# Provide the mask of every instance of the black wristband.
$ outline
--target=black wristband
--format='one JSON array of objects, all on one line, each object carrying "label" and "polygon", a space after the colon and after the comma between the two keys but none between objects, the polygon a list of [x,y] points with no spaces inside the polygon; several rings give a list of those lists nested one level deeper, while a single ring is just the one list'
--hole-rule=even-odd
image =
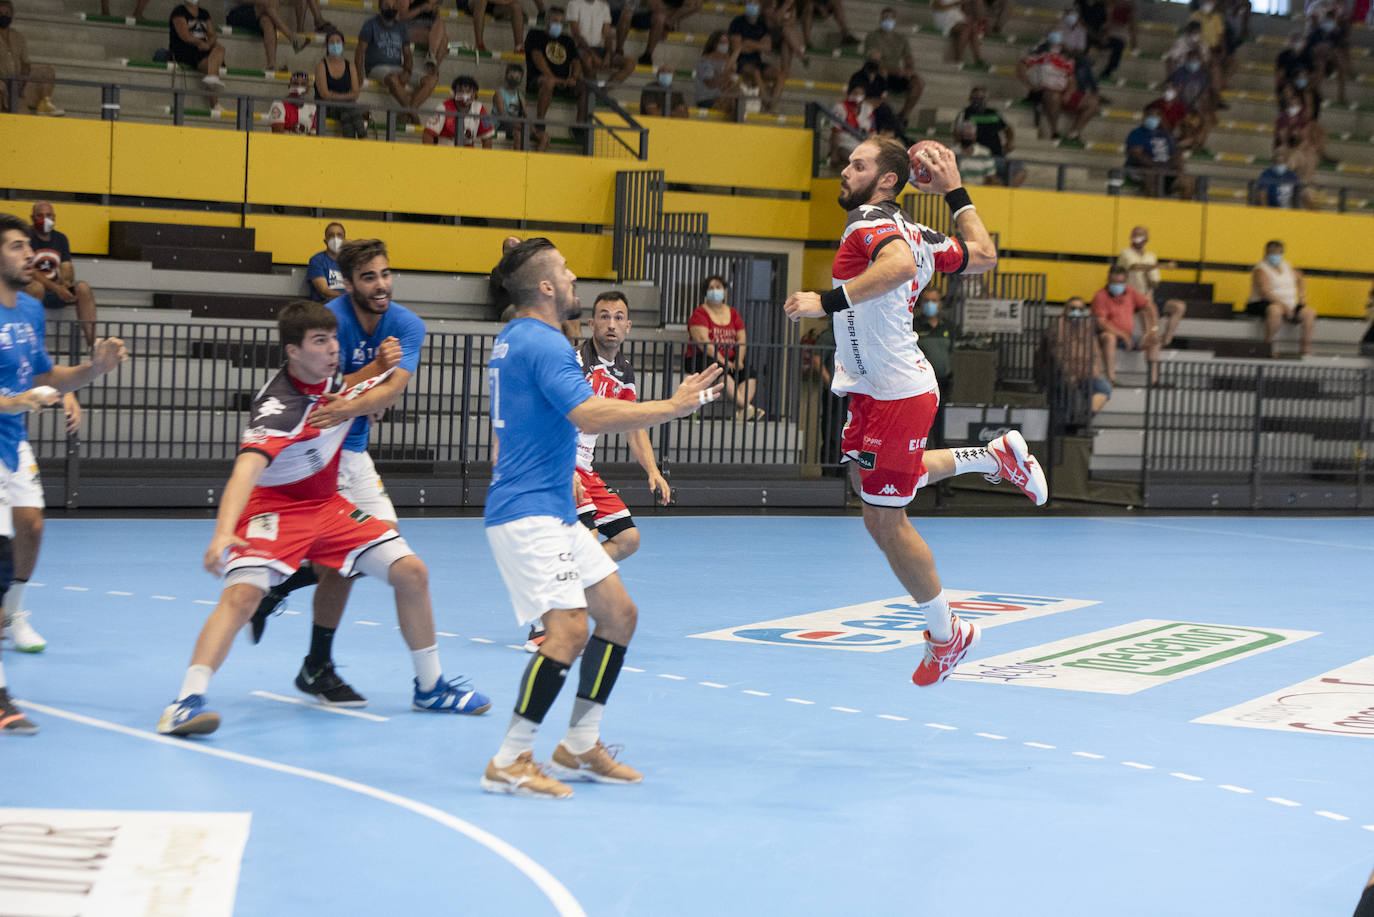
[{"label": "black wristband", "polygon": [[972,207],[972,201],[967,191],[963,186],[950,191],[945,194],[945,200],[950,209],[951,213],[957,214],[961,210],[966,207]]},{"label": "black wristband", "polygon": [[851,308],[850,303],[842,285],[829,290],[819,293],[822,307],[828,315]]}]

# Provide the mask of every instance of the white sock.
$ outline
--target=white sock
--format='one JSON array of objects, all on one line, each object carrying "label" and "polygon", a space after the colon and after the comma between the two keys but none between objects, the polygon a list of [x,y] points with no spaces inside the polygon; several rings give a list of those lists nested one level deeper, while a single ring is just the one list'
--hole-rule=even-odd
[{"label": "white sock", "polygon": [[526,751],[532,751],[539,724],[518,714],[513,714],[506,735],[500,748],[494,757],[495,764],[499,767],[507,767],[513,763],[520,754]]},{"label": "white sock", "polygon": [[575,701],[568,731],[561,743],[575,754],[583,754],[594,748],[599,740],[599,725],[606,705],[579,697]]},{"label": "white sock", "polygon": [[942,590],[937,596],[925,603],[918,603],[917,608],[924,614],[931,641],[945,643],[953,637],[953,622],[946,593]]},{"label": "white sock", "polygon": [[181,700],[191,695],[198,694],[205,695],[214,671],[207,665],[193,665],[188,668],[177,700]]},{"label": "white sock", "polygon": [[7,686],[7,682],[5,678],[4,672],[3,663],[0,663],[0,689],[5,689]]},{"label": "white sock", "polygon": [[442,669],[436,644],[419,650],[415,650],[411,652],[414,667],[419,690],[423,693],[431,692],[437,684],[442,674]]},{"label": "white sock", "polygon": [[953,457],[953,474],[958,475],[966,473],[982,473],[987,474],[996,473],[1000,467],[996,459],[988,449],[981,447],[955,448],[950,451]]},{"label": "white sock", "polygon": [[5,621],[9,621],[15,613],[21,610],[27,586],[27,581],[13,580],[5,596],[3,602],[3,617]]}]

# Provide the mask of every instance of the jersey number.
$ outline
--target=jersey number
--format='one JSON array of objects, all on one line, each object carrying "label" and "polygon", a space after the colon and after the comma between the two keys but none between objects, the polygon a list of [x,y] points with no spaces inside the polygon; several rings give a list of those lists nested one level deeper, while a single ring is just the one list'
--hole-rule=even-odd
[{"label": "jersey number", "polygon": [[493,428],[500,429],[504,427],[504,421],[500,418],[499,401],[499,369],[494,367],[488,367],[488,373],[491,398],[490,411]]}]

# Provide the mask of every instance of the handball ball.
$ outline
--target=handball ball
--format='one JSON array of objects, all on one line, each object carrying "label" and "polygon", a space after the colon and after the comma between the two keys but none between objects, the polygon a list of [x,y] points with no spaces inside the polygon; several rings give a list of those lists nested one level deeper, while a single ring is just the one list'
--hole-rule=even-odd
[{"label": "handball ball", "polygon": [[921,150],[939,151],[943,154],[953,154],[942,144],[933,140],[923,140],[910,147],[909,154],[913,181],[924,184],[931,181],[932,177],[926,166],[916,158],[916,153]]}]

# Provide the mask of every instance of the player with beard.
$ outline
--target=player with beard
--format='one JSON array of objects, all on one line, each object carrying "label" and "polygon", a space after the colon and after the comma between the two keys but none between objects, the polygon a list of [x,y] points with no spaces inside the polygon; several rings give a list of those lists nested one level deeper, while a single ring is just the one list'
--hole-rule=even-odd
[{"label": "player with beard", "polygon": [[[580,315],[573,273],[551,241],[539,237],[522,242],[504,256],[499,269],[518,312],[494,342],[489,369],[492,429],[501,445],[484,511],[488,541],[522,627],[541,619],[548,634],[521,676],[514,713],[503,742],[480,781],[486,791],[557,799],[572,795],[572,790],[533,760],[533,740],[578,654],[582,654],[577,692],[568,731],[553,753],[551,769],[556,776],[610,783],[639,783],[643,776],[615,759],[599,739],[602,712],[619,674],[637,619],[637,610],[618,575],[616,564],[576,516],[571,483],[577,458],[577,433],[631,432],[684,416],[720,396],[719,366],[687,377],[670,400],[631,403],[596,395],[560,329],[562,321]],[[596,623],[589,640],[587,617]]]},{"label": "player with beard", "polygon": [[[937,144],[919,144],[909,152],[894,140],[867,140],[854,150],[843,173],[839,203],[849,214],[832,270],[833,289],[823,292],[794,292],[783,307],[791,320],[832,315],[836,345],[833,394],[849,397],[849,413],[842,435],[842,462],[849,462],[852,482],[862,498],[864,524],[927,621],[925,655],[912,680],[922,687],[940,682],[979,640],[979,627],[952,614],[929,548],[907,519],[906,509],[918,488],[962,473],[979,472],[994,482],[1006,477],[1039,506],[1049,498],[1044,475],[1019,432],[1011,432],[982,447],[925,451],[928,434],[940,400],[936,378],[920,349],[912,324],[913,305],[934,273],[984,273],[997,265],[997,250],[961,182],[953,153]],[[894,202],[913,171],[930,179],[916,188],[944,194],[962,239],[950,238],[912,221]]]}]

